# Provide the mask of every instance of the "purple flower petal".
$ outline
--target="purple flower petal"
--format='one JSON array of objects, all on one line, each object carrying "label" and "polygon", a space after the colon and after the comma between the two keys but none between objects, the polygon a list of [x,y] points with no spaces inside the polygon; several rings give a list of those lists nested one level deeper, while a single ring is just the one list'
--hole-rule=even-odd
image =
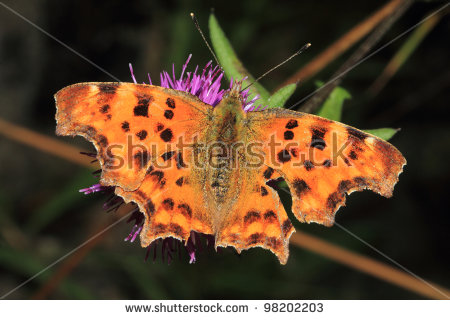
[{"label": "purple flower petal", "polygon": [[130,63],[129,62],[129,67],[132,79],[135,84],[137,83],[136,79],[133,72],[132,64]]},{"label": "purple flower petal", "polygon": [[95,184],[90,187],[78,190],[81,192],[85,194],[85,195],[98,192],[107,190],[109,188],[104,186],[103,186],[99,184]]}]

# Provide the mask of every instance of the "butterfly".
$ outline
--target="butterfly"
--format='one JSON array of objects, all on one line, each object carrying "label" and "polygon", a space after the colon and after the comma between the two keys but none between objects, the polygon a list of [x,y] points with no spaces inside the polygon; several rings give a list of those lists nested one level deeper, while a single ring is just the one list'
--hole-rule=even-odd
[{"label": "butterfly", "polygon": [[146,218],[140,236],[142,246],[146,247],[157,239],[171,237],[186,242],[192,231],[215,236],[215,247],[233,246],[238,252],[254,247],[262,247],[274,253],[282,264],[287,263],[289,252],[289,238],[295,230],[272,182],[285,179],[292,196],[292,212],[300,222],[313,222],[329,226],[333,224],[336,211],[345,203],[346,195],[354,191],[369,189],[389,198],[406,161],[396,148],[384,140],[344,124],[313,115],[280,108],[274,108],[249,112],[244,112],[240,81],[235,83],[215,107],[186,92],[152,85],[131,83],[93,82],[75,84],[64,88],[55,94],[57,109],[57,135],[82,136],[94,144],[102,170],[100,184],[115,187],[115,193],[125,201],[135,203]]}]

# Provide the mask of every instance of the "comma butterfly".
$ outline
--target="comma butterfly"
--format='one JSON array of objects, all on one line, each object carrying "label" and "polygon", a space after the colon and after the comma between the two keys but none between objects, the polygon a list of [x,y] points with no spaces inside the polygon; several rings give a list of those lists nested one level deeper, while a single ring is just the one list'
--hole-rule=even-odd
[{"label": "comma butterfly", "polygon": [[192,231],[215,236],[215,246],[233,246],[238,252],[258,246],[272,251],[283,265],[287,262],[289,239],[294,230],[276,191],[271,187],[270,180],[285,179],[292,195],[292,212],[300,222],[315,222],[331,227],[336,212],[345,202],[346,194],[365,189],[370,189],[386,197],[390,196],[406,161],[400,152],[390,144],[374,136],[344,124],[309,114],[278,108],[245,112],[240,82],[235,82],[215,106],[204,102],[191,93],[157,86],[133,83],[93,83],[75,84],[64,88],[55,94],[57,109],[57,135],[81,135],[94,144],[102,170],[100,184],[115,187],[115,193],[127,202],[135,202],[146,218],[140,235],[142,247],[146,247],[155,239],[171,237],[186,242]]}]

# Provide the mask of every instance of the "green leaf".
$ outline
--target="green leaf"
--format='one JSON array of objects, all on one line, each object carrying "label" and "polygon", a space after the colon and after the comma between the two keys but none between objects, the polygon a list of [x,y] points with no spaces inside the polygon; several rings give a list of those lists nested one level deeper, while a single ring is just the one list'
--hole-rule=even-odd
[{"label": "green leaf", "polygon": [[[209,24],[210,34],[212,45],[222,68],[223,68],[227,77],[240,80],[245,77],[249,77],[244,82],[243,87],[253,82],[254,79],[245,68],[237,56],[214,15],[210,14]],[[252,91],[260,96],[260,103],[264,105],[266,104],[269,97],[269,93],[263,86],[258,83],[252,84]]]},{"label": "green leaf", "polygon": [[[346,99],[350,99],[351,97],[350,93],[342,87],[336,87],[331,93],[319,110],[317,115],[331,120],[340,121],[342,114],[343,104]],[[318,84],[321,86],[321,83]]]},{"label": "green leaf", "polygon": [[387,141],[391,139],[399,130],[400,129],[388,128],[381,128],[377,129],[363,130],[366,132],[376,136],[382,139]]},{"label": "green leaf", "polygon": [[284,107],[284,105],[294,92],[296,90],[297,86],[296,84],[290,84],[281,88],[277,91],[268,99],[268,103],[267,108],[276,108],[276,107],[280,108]]}]

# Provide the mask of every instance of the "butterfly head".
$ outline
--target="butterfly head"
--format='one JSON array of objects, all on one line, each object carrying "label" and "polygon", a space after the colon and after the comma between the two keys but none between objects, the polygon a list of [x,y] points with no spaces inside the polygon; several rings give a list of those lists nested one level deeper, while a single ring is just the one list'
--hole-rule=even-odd
[{"label": "butterfly head", "polygon": [[216,109],[220,109],[226,107],[227,109],[229,108],[225,106],[234,105],[239,105],[239,107],[242,111],[242,106],[245,102],[245,98],[242,94],[241,91],[242,85],[242,81],[234,81],[229,90],[224,93],[222,98],[218,105],[214,108]]},{"label": "butterfly head", "polygon": [[242,85],[242,80],[240,81],[234,81],[229,91],[225,93],[223,98],[233,98],[238,99],[243,102],[243,97],[241,93]]}]

